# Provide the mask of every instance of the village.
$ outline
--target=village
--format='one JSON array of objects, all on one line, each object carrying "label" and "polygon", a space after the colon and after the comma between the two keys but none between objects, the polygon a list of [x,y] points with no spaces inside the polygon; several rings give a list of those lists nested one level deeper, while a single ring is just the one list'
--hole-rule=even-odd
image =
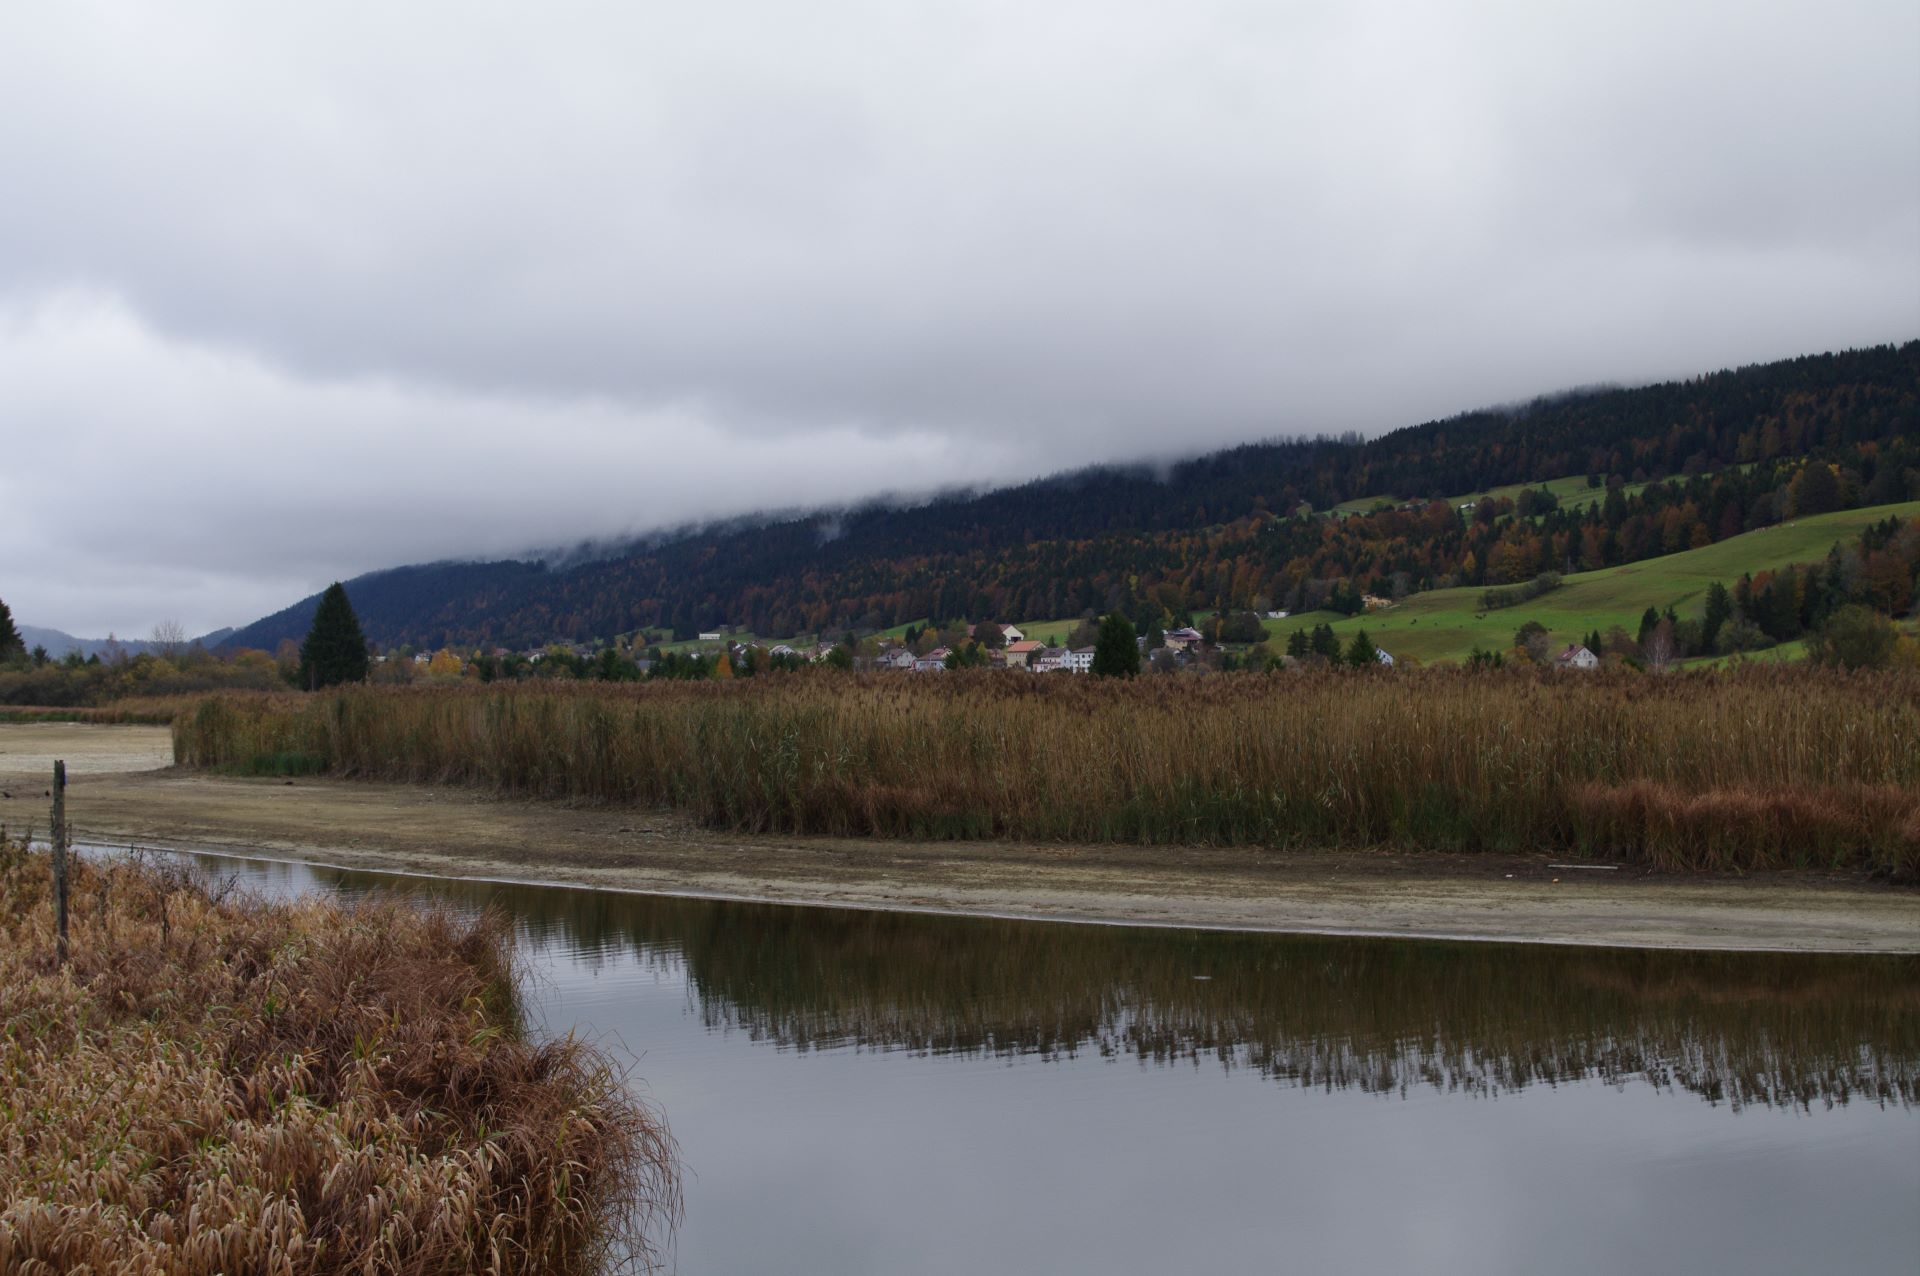
[{"label": "village", "polygon": [[[862,672],[924,674],[976,668],[1037,674],[1094,672],[1095,648],[1083,624],[1066,642],[1032,638],[1018,625],[984,622],[940,630],[908,626],[905,633],[847,634],[838,641],[764,642],[722,631],[704,631],[693,642],[646,644],[643,637],[603,645],[559,643],[517,650],[497,646],[472,652],[393,650],[373,656],[372,681],[389,682],[550,676],[599,678],[612,681],[659,677],[724,677],[819,666]],[[1318,663],[1353,663],[1347,651],[1282,654],[1277,644],[1221,642],[1188,625],[1135,636],[1142,673],[1207,673]],[[1373,662],[1390,669],[1396,662],[1390,653],[1373,647]]]},{"label": "village", "polygon": [[[1019,625],[982,622],[939,629],[929,625],[807,642],[764,642],[723,629],[700,632],[694,641],[648,643],[644,634],[623,637],[610,644],[558,643],[515,650],[497,646],[472,652],[395,650],[373,656],[374,682],[474,679],[482,682],[533,676],[591,678],[613,681],[665,677],[729,677],[815,666],[874,673],[927,674],[974,668],[1020,672],[1088,674],[1094,671],[1093,621],[1084,620],[1069,633],[1031,639]],[[1396,666],[1395,656],[1356,635],[1356,642],[1340,647],[1329,630],[1299,631],[1288,642],[1232,642],[1185,624],[1135,636],[1142,673],[1203,673],[1330,664]],[[1557,653],[1534,650],[1531,662],[1560,670],[1587,671],[1602,668],[1603,657],[1576,641]],[[1284,611],[1266,618],[1285,619]]]}]

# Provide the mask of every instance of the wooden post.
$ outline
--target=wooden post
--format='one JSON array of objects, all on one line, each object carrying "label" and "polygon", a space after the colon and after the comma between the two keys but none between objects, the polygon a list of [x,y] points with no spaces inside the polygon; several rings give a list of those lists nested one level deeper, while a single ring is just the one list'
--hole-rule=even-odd
[{"label": "wooden post", "polygon": [[67,829],[64,792],[66,784],[65,761],[56,759],[54,766],[52,809],[52,866],[56,932],[56,964],[65,965],[68,953],[68,884]]}]

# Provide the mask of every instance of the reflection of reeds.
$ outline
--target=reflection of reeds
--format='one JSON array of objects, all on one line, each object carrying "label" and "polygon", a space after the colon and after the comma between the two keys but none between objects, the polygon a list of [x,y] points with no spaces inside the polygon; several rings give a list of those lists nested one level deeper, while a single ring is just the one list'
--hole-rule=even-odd
[{"label": "reflection of reeds", "polygon": [[[589,963],[618,954],[685,970],[705,1022],[794,1049],[867,1048],[924,1052],[1059,1056],[1092,1053],[1156,1064],[1209,1062],[1253,1069],[1287,1083],[1400,1094],[1420,1086],[1480,1095],[1580,1079],[1670,1086],[1735,1106],[1920,1102],[1920,958],[1639,951],[1176,932],[689,901],[581,890],[440,882],[432,890],[478,906],[503,905],[538,941],[564,943]],[[389,879],[321,871],[323,878],[356,890]]]},{"label": "reflection of reeds", "polygon": [[669,1138],[606,1059],[574,1039],[535,1043],[520,1037],[512,998],[511,929],[500,919],[388,903],[342,908],[319,901],[281,906],[205,891],[181,875],[138,864],[82,865],[74,889],[71,966],[52,968],[46,857],[0,847],[0,914],[16,921],[0,943],[0,1112],[0,1270],[343,1273],[592,1272],[613,1255],[646,1255],[646,1227],[671,1220],[678,1199]]},{"label": "reflection of reeds", "polygon": [[1920,1006],[1911,994],[1914,960],[1599,950],[1203,934],[1170,935],[1105,928],[1056,927],[853,913],[793,916],[733,906],[677,934],[708,1020],[802,1048],[853,1044],[934,1052],[1097,1053],[1159,1063],[1211,1061],[1302,1085],[1401,1094],[1416,1086],[1483,1095],[1585,1078],[1678,1087],[1718,1102],[1796,1105],[1920,1101]]},{"label": "reflection of reeds", "polygon": [[175,721],[175,755],[182,763],[256,771],[314,769],[364,777],[458,782],[510,793],[675,805],[721,827],[822,834],[1553,851],[1628,856],[1668,868],[1857,864],[1904,875],[1920,871],[1920,674],[1754,668],[1691,676],[1335,673],[1121,681],[983,674],[937,678],[796,676],[729,683],[346,690],[301,700],[210,699]]}]

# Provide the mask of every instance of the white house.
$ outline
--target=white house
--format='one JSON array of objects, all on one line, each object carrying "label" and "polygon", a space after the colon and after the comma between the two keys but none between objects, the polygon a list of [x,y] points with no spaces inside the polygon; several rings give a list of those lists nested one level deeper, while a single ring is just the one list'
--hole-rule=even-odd
[{"label": "white house", "polygon": [[878,667],[885,669],[904,670],[913,670],[916,666],[916,659],[911,651],[905,648],[891,648],[878,657]]},{"label": "white house", "polygon": [[1063,667],[1070,672],[1079,673],[1090,673],[1093,661],[1095,648],[1090,647],[1079,649],[1071,649],[1066,652],[1063,659]]},{"label": "white house", "polygon": [[722,636],[721,632],[717,631],[698,632],[697,640],[702,641],[718,641]]},{"label": "white house", "polygon": [[1565,651],[1554,657],[1554,667],[1587,670],[1597,668],[1600,662],[1598,657],[1586,646],[1579,644],[1570,644]]},{"label": "white house", "polygon": [[947,668],[946,661],[951,652],[950,647],[939,647],[916,659],[913,665],[914,672],[945,672]]}]

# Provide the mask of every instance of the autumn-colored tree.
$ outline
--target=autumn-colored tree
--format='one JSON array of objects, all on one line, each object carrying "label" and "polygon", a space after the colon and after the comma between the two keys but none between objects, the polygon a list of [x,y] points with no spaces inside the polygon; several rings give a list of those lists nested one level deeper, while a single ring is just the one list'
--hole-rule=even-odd
[{"label": "autumn-colored tree", "polygon": [[946,668],[950,670],[983,667],[989,665],[989,658],[984,648],[976,641],[968,640],[952,646],[945,661]]}]

